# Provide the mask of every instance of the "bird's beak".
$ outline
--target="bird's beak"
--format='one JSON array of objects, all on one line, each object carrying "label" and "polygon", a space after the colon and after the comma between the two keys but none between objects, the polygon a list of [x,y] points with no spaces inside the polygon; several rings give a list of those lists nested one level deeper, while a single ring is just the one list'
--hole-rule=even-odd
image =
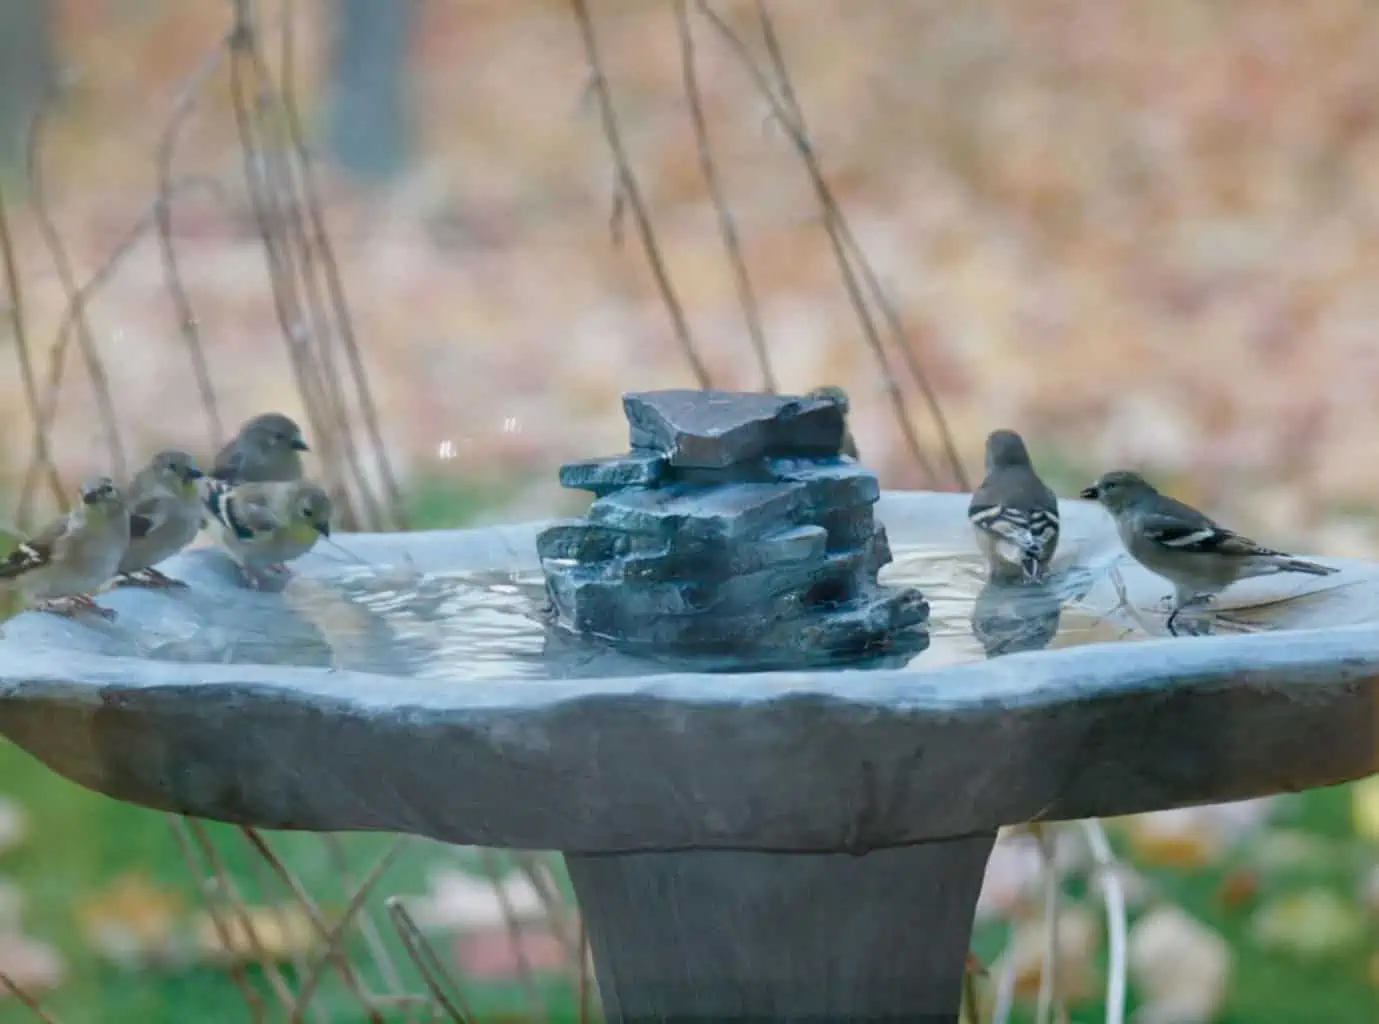
[{"label": "bird's beak", "polygon": [[1091,486],[1084,489],[1079,492],[1079,497],[1088,500],[1097,500],[1099,497],[1099,492],[1096,486]]},{"label": "bird's beak", "polygon": [[316,528],[321,535],[328,538],[330,536],[331,530],[329,523],[319,523]]},{"label": "bird's beak", "polygon": [[91,491],[83,494],[82,497],[83,504],[90,506],[92,506],[98,503],[100,496],[98,492]]},{"label": "bird's beak", "polygon": [[306,442],[300,438],[296,438],[291,443],[291,447],[293,450],[302,452],[309,451],[310,449]]}]

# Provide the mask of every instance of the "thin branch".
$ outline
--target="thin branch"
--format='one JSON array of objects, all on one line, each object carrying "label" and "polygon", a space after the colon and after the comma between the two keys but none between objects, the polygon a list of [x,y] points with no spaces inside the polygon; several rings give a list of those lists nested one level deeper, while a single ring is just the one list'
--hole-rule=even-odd
[{"label": "thin branch", "polygon": [[407,910],[403,902],[397,897],[391,897],[384,903],[404,947],[421,974],[424,983],[434,999],[451,1021],[461,1024],[477,1024],[477,1018]]},{"label": "thin branch", "polygon": [[1059,961],[1058,957],[1060,880],[1056,870],[1051,832],[1047,826],[1033,823],[1030,827],[1038,843],[1043,869],[1044,899],[1043,910],[1044,940],[1035,1020],[1037,1024],[1050,1024],[1053,1007],[1060,1005],[1058,975]]},{"label": "thin branch", "polygon": [[[38,412],[38,419],[46,433],[55,419],[66,355],[77,328],[79,309],[87,307],[98,291],[110,281],[124,261],[158,220],[159,215],[172,199],[184,192],[201,187],[224,196],[222,185],[213,179],[193,176],[173,182],[165,195],[157,196],[143,212],[92,276],[78,291],[79,303],[69,303],[59,324],[56,341],[51,351],[47,391],[48,400]],[[36,449],[30,455],[20,492],[19,507],[27,516],[44,464],[40,454]]]},{"label": "thin branch", "polygon": [[[291,891],[298,901],[317,934],[324,941],[329,942],[331,930],[314,901],[299,881],[286,867],[256,829],[242,825],[239,830],[249,844],[264,860],[278,877]],[[378,1024],[385,1024],[380,1011],[373,1003],[371,995],[364,990],[356,973],[346,957],[334,955],[328,958],[346,985],[364,1008],[369,1020]]]},{"label": "thin branch", "polygon": [[777,386],[764,336],[757,300],[742,252],[737,227],[719,176],[713,154],[697,76],[694,44],[686,0],[675,0],[675,10],[681,46],[682,76],[695,137],[702,174],[719,222],[720,232],[732,271],[737,292],[751,343],[761,370],[764,390],[775,394]]},{"label": "thin branch", "polygon": [[1127,917],[1125,896],[1114,855],[1105,831],[1097,819],[1084,819],[1080,824],[1093,859],[1103,896],[1107,918],[1109,959],[1106,1005],[1106,1024],[1123,1024],[1125,1017],[1127,966]]},{"label": "thin branch", "polygon": [[42,145],[47,105],[46,101],[37,108],[31,121],[28,143],[28,171],[32,203],[40,230],[76,323],[76,336],[86,362],[94,393],[97,418],[103,430],[110,451],[111,469],[118,480],[126,480],[128,475],[120,431],[108,380],[67,252],[49,209],[42,165]]},{"label": "thin branch", "polygon": [[44,1009],[38,1001],[25,990],[5,972],[0,971],[0,986],[32,1012],[42,1024],[57,1024],[56,1019]]},{"label": "thin branch", "polygon": [[375,403],[369,385],[338,265],[326,226],[313,164],[296,98],[292,37],[293,17],[292,0],[285,0],[283,31],[283,63],[280,102],[285,113],[288,136],[300,162],[303,184],[303,195],[311,228],[310,239],[318,251],[328,293],[337,318],[338,336],[344,348],[356,386],[356,396],[366,429],[375,451],[375,463],[388,497],[393,520],[398,529],[407,529],[407,519],[399,485],[387,455]]},{"label": "thin branch", "polygon": [[579,931],[579,968],[578,983],[579,1024],[589,1024],[591,1017],[591,996],[593,985],[590,968],[590,954],[589,939],[586,926],[581,916]]},{"label": "thin branch", "polygon": [[571,0],[573,12],[578,25],[591,72],[593,92],[598,102],[603,130],[616,166],[621,191],[634,216],[647,260],[650,266],[663,302],[670,316],[678,342],[701,387],[707,389],[712,386],[710,376],[695,347],[683,309],[669,278],[643,196],[627,155],[598,48],[596,35],[586,0]]},{"label": "thin branch", "polygon": [[[898,314],[856,239],[842,211],[829,191],[828,215],[835,220],[846,247],[852,254],[863,276],[873,300],[885,318],[912,378],[921,391],[939,434],[955,481],[963,491],[972,490],[936,394],[922,369]],[[802,108],[798,101],[777,32],[764,0],[754,0],[763,37],[784,101],[794,118],[794,123],[802,138],[808,139],[808,129]]]},{"label": "thin branch", "polygon": [[[402,993],[404,988],[401,977],[372,914],[364,907],[359,916],[361,930],[374,962],[383,978],[385,985],[393,992]],[[348,866],[348,857],[339,836],[334,833],[325,833],[322,837],[322,842],[339,876],[344,891],[354,891],[357,885]],[[394,848],[400,854],[405,840],[400,839]]]},{"label": "thin branch", "polygon": [[[46,474],[57,509],[66,512],[67,502],[60,475],[52,458],[47,426],[42,416],[27,334],[24,297],[3,189],[0,189],[0,253],[3,257],[6,282],[9,299],[9,310],[19,369],[31,420],[35,431],[33,449],[39,464],[46,469]],[[27,515],[22,503],[15,522],[22,528],[27,526]]]},{"label": "thin branch", "polygon": [[[238,891],[221,856],[201,823],[195,818],[179,816],[173,819],[175,829],[185,829],[211,870],[212,878],[207,880],[209,894],[217,894],[234,909],[240,925],[276,996],[286,1010],[295,1002],[279,967],[268,955],[245,903]],[[208,898],[207,907],[231,964],[236,964],[235,945],[229,926],[219,919],[220,905],[214,898]]]},{"label": "thin branch", "polygon": [[224,441],[225,433],[198,326],[199,322],[185,287],[172,238],[172,214],[170,196],[172,187],[174,158],[181,135],[205,83],[219,67],[226,51],[227,41],[223,42],[207,54],[179,88],[172,113],[160,137],[156,160],[159,195],[163,201],[156,207],[159,245],[167,291],[175,313],[179,334],[186,345],[206,418],[211,451],[218,449]]},{"label": "thin branch", "polygon": [[337,954],[346,930],[363,908],[365,901],[402,849],[402,842],[394,842],[385,851],[355,890],[340,917],[325,936],[324,947],[307,970],[297,992],[297,1003],[292,1015],[292,1024],[299,1024],[303,1020],[306,1009],[323,975],[323,966]]},{"label": "thin branch", "polygon": [[535,1017],[542,1014],[542,1001],[533,971],[522,942],[522,930],[498,868],[494,852],[488,848],[481,853],[484,870],[493,888],[516,961],[518,978],[533,1009]]}]

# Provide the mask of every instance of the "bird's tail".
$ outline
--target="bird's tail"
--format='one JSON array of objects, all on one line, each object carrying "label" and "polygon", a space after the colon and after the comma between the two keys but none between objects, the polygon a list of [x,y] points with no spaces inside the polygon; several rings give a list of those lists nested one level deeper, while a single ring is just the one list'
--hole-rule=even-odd
[{"label": "bird's tail", "polygon": [[1319,576],[1327,576],[1340,572],[1339,568],[1321,565],[1317,563],[1295,558],[1280,558],[1275,561],[1276,571],[1281,572],[1293,572]]}]

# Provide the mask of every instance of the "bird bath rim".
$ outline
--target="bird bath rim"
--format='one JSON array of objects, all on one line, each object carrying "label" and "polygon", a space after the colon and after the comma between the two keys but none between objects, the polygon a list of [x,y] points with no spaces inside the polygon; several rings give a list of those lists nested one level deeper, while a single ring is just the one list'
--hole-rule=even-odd
[{"label": "bird bath rim", "polygon": [[[976,834],[1030,819],[1104,816],[1338,783],[1376,771],[1373,712],[1379,688],[1379,626],[1302,628],[1258,635],[1103,643],[938,668],[653,675],[606,679],[491,681],[455,684],[322,667],[153,661],[97,653],[102,628],[28,614],[8,624],[0,646],[0,731],[59,772],[95,790],[158,809],[271,828],[403,831],[456,843],[594,853],[688,849],[856,852]],[[371,562],[405,554],[429,570],[519,567],[542,523],[474,530],[349,537],[346,546]],[[964,534],[963,494],[884,494],[877,513],[903,546],[907,522],[958,523],[946,544]],[[1107,553],[1105,516],[1078,501],[1063,512],[1068,548]],[[102,597],[128,620],[174,595],[120,592]],[[1373,599],[1379,575],[1368,563],[1352,563],[1336,580]],[[198,586],[216,586],[194,552],[164,567]],[[1128,589],[1151,600],[1164,588],[1121,564]],[[303,575],[327,574],[339,561],[317,554],[301,563]]]}]

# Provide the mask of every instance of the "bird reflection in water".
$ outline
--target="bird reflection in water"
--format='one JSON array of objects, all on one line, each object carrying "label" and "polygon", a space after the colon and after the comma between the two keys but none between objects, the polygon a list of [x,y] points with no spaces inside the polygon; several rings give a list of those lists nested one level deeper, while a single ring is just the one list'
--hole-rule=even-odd
[{"label": "bird reflection in water", "polygon": [[1003,582],[989,577],[978,593],[974,603],[971,623],[972,633],[980,643],[988,659],[1015,652],[1039,650],[1048,646],[1058,632],[1064,595],[1058,585],[1047,577],[1039,582]]}]

